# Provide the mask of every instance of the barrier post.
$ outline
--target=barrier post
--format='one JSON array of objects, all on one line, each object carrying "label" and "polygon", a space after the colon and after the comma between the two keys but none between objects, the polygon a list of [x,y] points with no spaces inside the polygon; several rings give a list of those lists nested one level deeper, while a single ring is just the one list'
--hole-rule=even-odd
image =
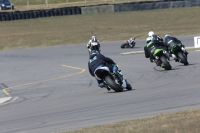
[{"label": "barrier post", "polygon": [[196,48],[200,48],[200,36],[196,36],[198,37],[194,37],[194,47]]}]

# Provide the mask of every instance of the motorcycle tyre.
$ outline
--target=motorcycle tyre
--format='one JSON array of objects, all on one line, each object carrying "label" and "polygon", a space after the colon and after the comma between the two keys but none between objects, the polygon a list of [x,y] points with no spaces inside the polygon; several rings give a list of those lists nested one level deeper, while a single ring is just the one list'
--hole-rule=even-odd
[{"label": "motorcycle tyre", "polygon": [[125,48],[126,44],[122,44],[121,47],[122,49]]},{"label": "motorcycle tyre", "polygon": [[105,75],[105,80],[108,85],[116,92],[122,92],[123,90],[123,88],[121,87],[112,80],[108,74],[106,77]]},{"label": "motorcycle tyre", "polygon": [[185,58],[183,54],[181,53],[183,52],[178,52],[177,55],[181,60],[181,61],[184,65],[188,65],[189,63],[188,64],[187,58]]},{"label": "motorcycle tyre", "polygon": [[164,66],[165,70],[171,70],[171,68],[172,68],[170,64],[167,60],[166,57],[162,56],[161,55],[160,59],[162,62],[163,64],[164,62],[165,68]]}]

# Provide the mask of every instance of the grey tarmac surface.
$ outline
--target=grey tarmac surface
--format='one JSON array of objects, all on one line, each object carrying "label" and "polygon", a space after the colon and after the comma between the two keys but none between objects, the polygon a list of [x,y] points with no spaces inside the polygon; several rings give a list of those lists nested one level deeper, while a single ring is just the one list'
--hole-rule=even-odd
[{"label": "grey tarmac surface", "polygon": [[[119,53],[143,50],[145,39],[138,40],[135,49],[121,49],[120,46],[124,41],[101,43],[102,54],[111,58],[118,64],[124,75],[133,87],[132,91],[125,91],[120,93],[116,93],[112,91],[109,92],[105,89],[98,88],[96,80],[90,76],[87,68],[88,54],[86,44],[46,47],[25,49],[9,50],[0,52],[0,83],[8,86],[7,91],[13,99],[0,105],[0,133],[47,133],[65,131],[77,129],[85,127],[138,118],[143,118],[155,115],[200,107],[200,81],[200,51],[191,51],[188,56],[189,65],[187,66],[171,61],[172,70],[166,71],[152,63],[141,54],[123,55]],[[194,46],[194,35],[188,35],[190,36],[178,37],[186,47],[190,47]]]}]

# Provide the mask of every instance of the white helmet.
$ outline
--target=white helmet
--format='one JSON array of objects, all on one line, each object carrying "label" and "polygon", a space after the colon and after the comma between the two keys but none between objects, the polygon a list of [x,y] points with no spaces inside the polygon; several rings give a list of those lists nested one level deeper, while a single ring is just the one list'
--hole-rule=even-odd
[{"label": "white helmet", "polygon": [[92,41],[95,37],[96,39],[96,36],[92,36],[91,39]]},{"label": "white helmet", "polygon": [[150,36],[154,35],[154,32],[152,31],[151,30],[148,34],[148,36]]}]

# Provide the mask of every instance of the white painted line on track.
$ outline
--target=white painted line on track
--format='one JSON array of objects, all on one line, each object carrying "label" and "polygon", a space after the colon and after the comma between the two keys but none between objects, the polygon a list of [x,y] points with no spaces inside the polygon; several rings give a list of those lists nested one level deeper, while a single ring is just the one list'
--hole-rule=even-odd
[{"label": "white painted line on track", "polygon": [[144,51],[132,51],[134,52],[130,52],[120,53],[121,54],[137,54],[144,53]]},{"label": "white painted line on track", "polygon": [[8,101],[13,97],[2,97],[4,98],[0,98],[0,104]]},{"label": "white painted line on track", "polygon": [[[141,54],[145,52],[143,51],[131,51],[133,52],[129,52],[119,53],[124,55],[131,54]],[[187,49],[194,49],[194,47],[185,47],[187,51]],[[200,50],[196,50],[196,51],[200,51]]]}]

